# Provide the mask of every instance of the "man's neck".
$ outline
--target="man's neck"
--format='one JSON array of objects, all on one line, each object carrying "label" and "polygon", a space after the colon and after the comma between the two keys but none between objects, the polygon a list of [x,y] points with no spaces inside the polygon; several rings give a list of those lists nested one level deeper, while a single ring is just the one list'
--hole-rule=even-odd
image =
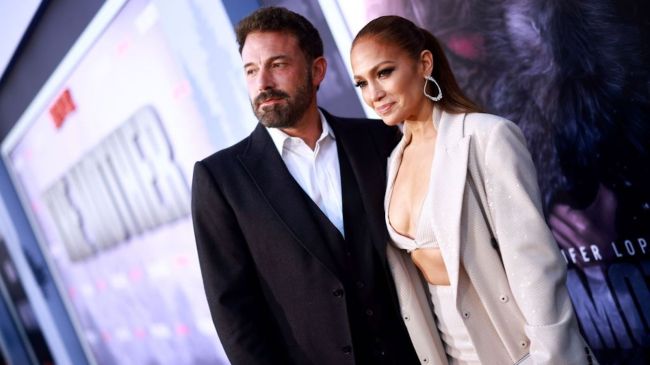
[{"label": "man's neck", "polygon": [[320,118],[320,113],[317,107],[315,105],[308,109],[300,120],[296,124],[294,127],[280,129],[289,136],[300,138],[313,150],[315,149],[316,143],[322,133],[322,124]]}]

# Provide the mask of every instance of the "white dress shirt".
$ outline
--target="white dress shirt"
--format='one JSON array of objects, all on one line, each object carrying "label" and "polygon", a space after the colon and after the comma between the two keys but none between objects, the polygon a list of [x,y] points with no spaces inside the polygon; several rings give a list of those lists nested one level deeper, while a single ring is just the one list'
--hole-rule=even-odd
[{"label": "white dress shirt", "polygon": [[342,207],[342,197],[340,171],[336,141],[334,133],[321,112],[320,117],[322,125],[322,132],[313,150],[299,137],[291,137],[278,128],[267,128],[268,131],[286,166],[293,177],[307,194],[316,204],[338,230],[344,235],[344,229]]}]

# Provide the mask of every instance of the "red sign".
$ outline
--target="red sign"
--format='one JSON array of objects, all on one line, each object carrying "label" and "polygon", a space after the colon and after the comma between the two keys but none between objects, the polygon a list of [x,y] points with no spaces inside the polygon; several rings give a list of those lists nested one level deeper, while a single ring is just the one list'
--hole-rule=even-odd
[{"label": "red sign", "polygon": [[67,117],[70,113],[76,110],[76,106],[69,90],[70,89],[66,89],[58,98],[54,104],[50,109],[50,114],[56,127],[56,128],[60,128]]}]

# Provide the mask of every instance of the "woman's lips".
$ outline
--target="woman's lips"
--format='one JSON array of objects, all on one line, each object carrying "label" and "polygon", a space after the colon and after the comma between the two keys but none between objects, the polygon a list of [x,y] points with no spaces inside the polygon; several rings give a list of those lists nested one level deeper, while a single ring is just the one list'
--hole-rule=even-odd
[{"label": "woman's lips", "polygon": [[375,110],[378,114],[383,115],[389,113],[395,103],[393,102],[385,104],[384,104],[375,108]]}]

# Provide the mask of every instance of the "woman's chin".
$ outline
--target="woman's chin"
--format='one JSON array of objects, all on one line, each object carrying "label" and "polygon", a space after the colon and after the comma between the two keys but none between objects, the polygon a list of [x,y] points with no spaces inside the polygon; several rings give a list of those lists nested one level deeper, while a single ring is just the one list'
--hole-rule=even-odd
[{"label": "woman's chin", "polygon": [[395,119],[397,118],[392,118],[387,116],[381,118],[385,125],[386,124],[388,126],[399,126],[404,121],[400,120]]}]

